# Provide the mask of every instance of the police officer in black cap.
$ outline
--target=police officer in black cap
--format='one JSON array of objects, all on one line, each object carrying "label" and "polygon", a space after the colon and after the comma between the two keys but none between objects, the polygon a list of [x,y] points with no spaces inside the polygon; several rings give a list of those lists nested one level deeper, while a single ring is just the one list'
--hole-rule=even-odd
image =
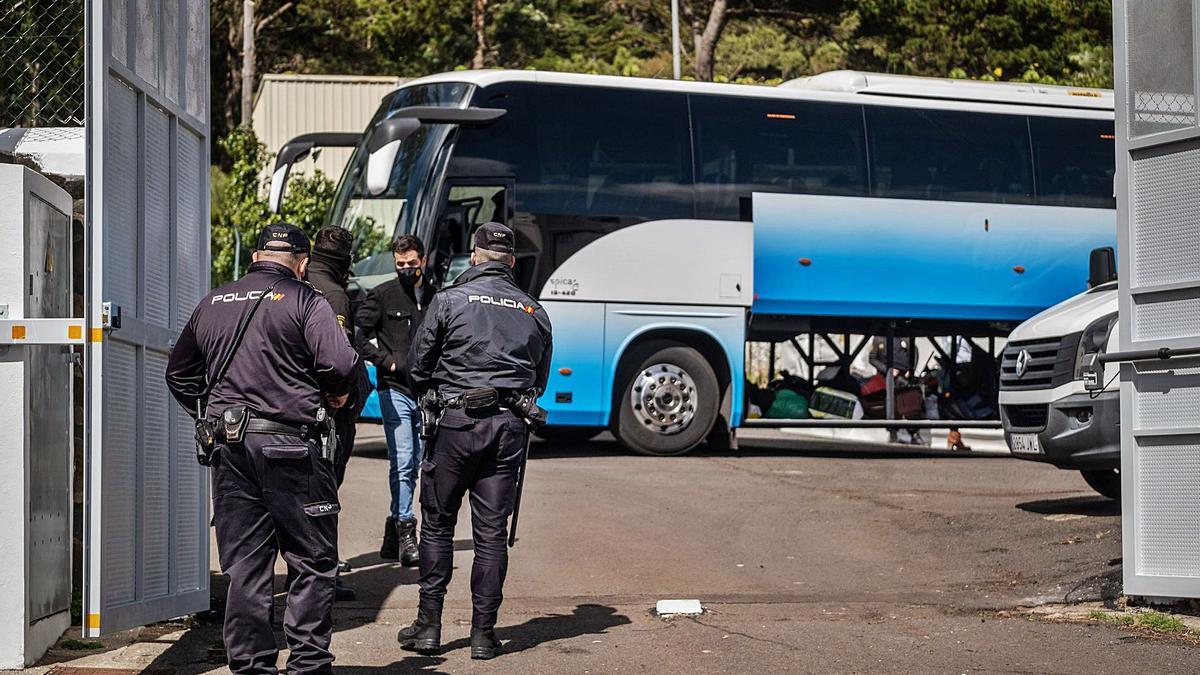
[{"label": "police officer in black cap", "polygon": [[309,239],[298,227],[282,224],[268,226],[261,232],[251,266],[244,278],[217,289],[199,303],[172,351],[165,378],[174,397],[197,418],[198,459],[212,466],[214,519],[220,567],[230,580],[223,633],[229,668],[235,673],[275,673],[278,653],[271,624],[275,559],[280,553],[296,576],[289,586],[283,630],[290,653],[288,673],[330,673],[333,654],[329,651],[337,558],[337,497],[327,420],[331,410],[344,405],[355,382],[359,359],[326,300],[301,279],[308,265]]},{"label": "police officer in black cap", "polygon": [[527,409],[546,386],[551,354],[551,325],[542,306],[518,287],[511,270],[515,264],[513,231],[499,223],[486,223],[475,232],[472,267],[434,297],[415,336],[410,357],[410,376],[416,394],[440,409],[440,420],[421,466],[420,604],[416,621],[397,635],[402,648],[425,652],[440,651],[442,603],[453,571],[453,535],[463,495],[470,491],[474,548],[471,584],[473,607],[470,644],[472,659],[491,659],[500,649],[494,633],[508,562],[506,542],[507,519],[513,511],[517,477],[527,447],[528,425],[514,410]]}]

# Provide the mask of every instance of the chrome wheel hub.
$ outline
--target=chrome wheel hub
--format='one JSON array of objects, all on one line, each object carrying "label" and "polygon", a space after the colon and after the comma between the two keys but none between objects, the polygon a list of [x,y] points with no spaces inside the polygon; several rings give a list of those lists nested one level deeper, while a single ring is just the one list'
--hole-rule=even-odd
[{"label": "chrome wheel hub", "polygon": [[681,432],[689,426],[695,416],[696,386],[689,374],[675,364],[655,364],[644,369],[635,377],[630,394],[630,400],[636,420],[645,427],[663,435],[673,435]]}]

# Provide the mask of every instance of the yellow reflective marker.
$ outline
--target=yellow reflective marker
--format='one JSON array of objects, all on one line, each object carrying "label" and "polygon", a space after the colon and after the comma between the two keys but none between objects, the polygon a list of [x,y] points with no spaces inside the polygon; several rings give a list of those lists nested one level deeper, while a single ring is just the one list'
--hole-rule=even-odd
[{"label": "yellow reflective marker", "polygon": [[103,328],[92,328],[90,334],[90,342],[102,342],[103,338]]},{"label": "yellow reflective marker", "polygon": [[26,339],[26,326],[17,324],[11,327],[11,339],[16,340],[22,340]]},{"label": "yellow reflective marker", "polygon": [[83,331],[83,327],[80,325],[75,325],[73,324],[68,326],[68,339],[73,340],[78,340],[82,339]]},{"label": "yellow reflective marker", "polygon": [[100,627],[100,613],[92,613],[88,615],[87,622],[89,629],[94,629],[98,630]]}]

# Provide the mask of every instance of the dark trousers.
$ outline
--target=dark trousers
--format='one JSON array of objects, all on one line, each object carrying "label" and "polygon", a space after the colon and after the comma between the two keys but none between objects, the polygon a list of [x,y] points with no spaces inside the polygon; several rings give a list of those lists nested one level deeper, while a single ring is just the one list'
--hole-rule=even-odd
[{"label": "dark trousers", "polygon": [[464,494],[470,491],[474,552],[471,581],[473,603],[472,626],[479,628],[494,628],[502,599],[508,561],[507,520],[512,513],[517,475],[528,434],[525,422],[508,412],[480,418],[472,418],[458,408],[444,414],[429,453],[421,465],[420,501],[422,509],[420,548],[420,604],[423,609],[440,611],[453,571],[453,539],[457,516]]},{"label": "dark trousers", "polygon": [[329,649],[333,625],[332,610],[337,559],[337,515],[339,511],[333,467],[320,458],[315,445],[293,436],[248,433],[243,443],[219,444],[213,471],[213,505],[218,554],[222,572],[230,578],[223,633],[230,671],[237,674],[275,674],[278,653],[272,628],[275,559],[280,553],[295,576],[288,589],[283,631],[290,653],[287,668],[289,673],[330,673],[333,656]]},{"label": "dark trousers", "polygon": [[335,433],[338,439],[338,449],[335,461],[335,469],[336,483],[339,489],[344,480],[346,469],[351,456],[356,435],[356,424],[372,390],[372,386],[366,371],[365,365],[360,365],[358,379],[355,392],[351,397],[349,404],[335,411],[333,417]]}]

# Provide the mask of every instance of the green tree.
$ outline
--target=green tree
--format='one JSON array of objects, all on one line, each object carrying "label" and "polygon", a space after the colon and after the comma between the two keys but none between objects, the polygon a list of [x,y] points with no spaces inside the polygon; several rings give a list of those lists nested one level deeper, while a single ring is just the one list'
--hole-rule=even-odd
[{"label": "green tree", "polygon": [[859,0],[859,11],[862,21],[851,62],[857,67],[896,73],[937,76],[953,74],[982,79],[1020,80],[1093,86],[1111,86],[1111,6],[1108,0]]},{"label": "green tree", "polygon": [[[278,214],[271,214],[266,198],[269,182],[263,175],[269,156],[265,147],[248,127],[239,127],[219,141],[220,148],[229,155],[231,168],[227,171],[214,167],[212,171],[211,192],[211,273],[214,286],[233,279],[235,267],[241,274],[249,264],[258,233],[267,223],[287,222],[302,228],[311,238],[326,224],[336,187],[333,181],[319,171],[309,175],[294,176],[289,182],[287,192]],[[357,221],[350,229],[356,236],[356,253],[359,259],[384,248],[391,235],[368,220]]]}]

